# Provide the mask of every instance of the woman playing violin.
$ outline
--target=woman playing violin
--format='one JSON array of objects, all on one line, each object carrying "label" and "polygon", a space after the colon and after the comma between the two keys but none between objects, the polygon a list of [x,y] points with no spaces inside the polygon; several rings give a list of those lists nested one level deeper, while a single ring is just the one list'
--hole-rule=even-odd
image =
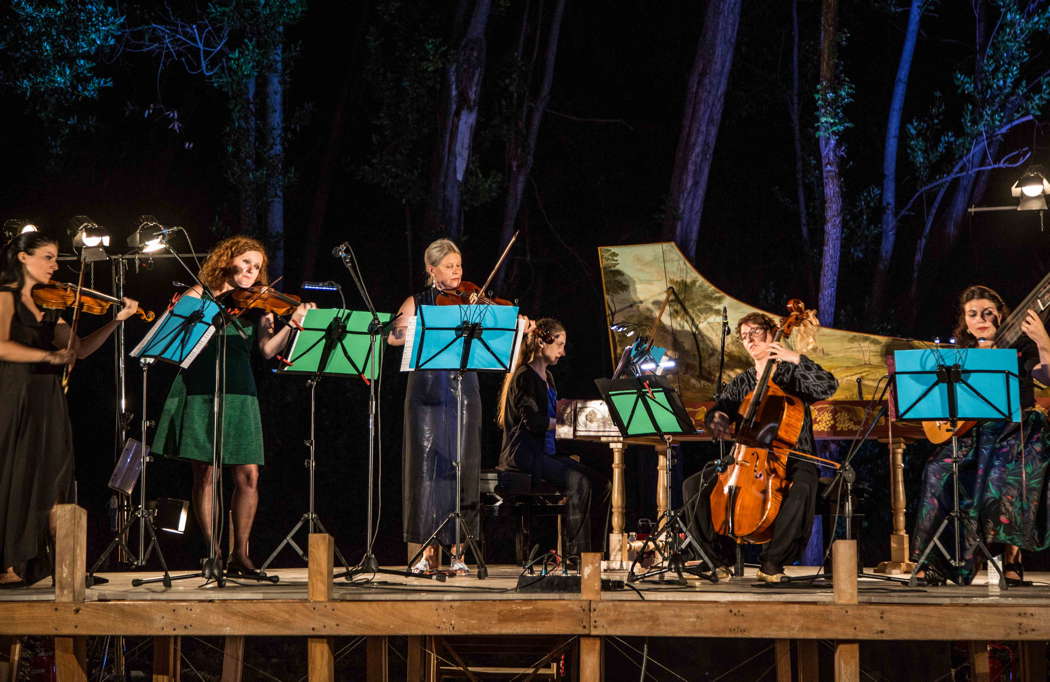
[{"label": "woman playing violin", "polygon": [[[403,529],[405,541],[409,543],[409,556],[414,555],[413,546],[426,540],[455,507],[456,470],[453,466],[456,454],[457,400],[452,383],[453,371],[426,371],[409,373],[404,408],[403,467]],[[389,345],[400,346],[405,345],[407,324],[420,305],[434,305],[441,293],[458,289],[462,281],[462,259],[460,250],[450,239],[438,239],[425,249],[424,258],[428,280],[427,289],[403,301],[388,338]],[[462,378],[463,405],[463,446],[461,463],[461,501],[467,523],[476,529],[478,504],[481,451],[481,408],[477,374],[467,371]],[[410,569],[420,572],[436,569],[439,561],[438,547],[426,547],[421,561]],[[453,545],[453,528],[447,526],[437,542],[446,547]],[[467,567],[459,557],[453,557],[452,569],[464,573]]]},{"label": "woman playing violin", "polygon": [[[227,569],[231,577],[260,575],[249,557],[249,538],[258,502],[259,466],[264,463],[261,416],[250,362],[252,345],[256,346],[264,358],[272,358],[284,348],[290,339],[290,325],[278,329],[273,313],[253,311],[248,314],[255,318],[255,325],[247,329],[247,341],[231,326],[226,328],[226,382],[222,446],[222,463],[232,467],[234,491],[231,503],[233,522],[234,545]],[[153,443],[154,452],[193,461],[193,502],[196,519],[208,544],[213,546],[212,470],[212,407],[215,384],[214,377],[218,338],[216,334],[190,367],[176,378],[168,394]],[[210,252],[198,277],[212,296],[221,299],[231,291],[268,283],[266,250],[259,241],[245,236],[235,236],[222,241]],[[299,325],[314,303],[304,303],[297,306],[291,316],[291,325]],[[200,298],[203,292],[195,285],[183,295]]]},{"label": "woman playing violin", "polygon": [[[1025,585],[1020,549],[1040,550],[1050,546],[1050,533],[1045,518],[1047,468],[1050,464],[1045,413],[1035,408],[1033,379],[1050,384],[1050,337],[1040,317],[1028,309],[1021,323],[1021,331],[1032,343],[1020,344],[1020,381],[1022,425],[1000,420],[980,422],[958,437],[960,506],[974,522],[963,525],[962,566],[951,568],[936,549],[929,555],[933,566],[917,573],[929,583],[941,583],[946,577],[961,584],[970,584],[976,571],[975,551],[977,538],[1002,549],[1003,567],[1009,585]],[[912,561],[919,559],[946,513],[952,508],[951,460],[952,446],[950,442],[933,452],[924,468],[922,491],[913,536]],[[959,345],[966,348],[994,348],[997,332],[1010,313],[1000,294],[987,287],[975,284],[962,291],[958,303],[958,319],[954,334]],[[952,543],[950,532],[942,535],[940,541]]]},{"label": "woman playing violin", "polygon": [[[762,313],[750,313],[737,323],[737,335],[755,364],[729,382],[706,417],[706,425],[717,439],[732,438],[731,427],[746,396],[754,389],[768,362],[778,361],[771,380],[786,393],[802,399],[805,415],[801,433],[794,449],[804,453],[813,453],[814,443],[809,404],[829,398],[838,387],[838,380],[812,360],[774,341],[776,326],[772,319]],[[787,478],[791,484],[774,522],[771,541],[763,546],[758,579],[775,583],[785,581],[784,565],[798,559],[810,535],[816,502],[818,471],[816,464],[791,456],[787,466]],[[716,535],[710,519],[709,499],[710,488],[715,480],[715,463],[711,463],[700,472],[684,482],[683,487],[687,518],[695,537],[715,563],[717,575],[722,579],[730,577],[729,562],[716,551]]]},{"label": "woman playing violin", "polygon": [[40,232],[28,232],[15,237],[4,251],[0,276],[0,587],[14,587],[29,583],[49,570],[46,552],[49,527],[53,532],[53,511],[56,504],[69,501],[74,475],[72,434],[66,400],[60,381],[63,367],[96,351],[121,322],[135,313],[138,303],[128,298],[114,319],[83,339],[76,337],[56,310],[42,311],[33,300],[32,288],[49,283],[58,266],[58,241]]}]

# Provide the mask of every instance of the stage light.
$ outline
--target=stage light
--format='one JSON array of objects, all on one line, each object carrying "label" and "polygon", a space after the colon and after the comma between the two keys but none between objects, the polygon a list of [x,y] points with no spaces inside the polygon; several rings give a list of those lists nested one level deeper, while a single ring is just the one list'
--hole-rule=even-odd
[{"label": "stage light", "polygon": [[80,253],[82,261],[87,262],[106,260],[107,256],[104,249],[110,245],[110,237],[104,229],[87,216],[79,215],[72,218],[69,222],[69,231],[74,249]]},{"label": "stage light", "polygon": [[174,534],[183,534],[186,528],[188,517],[189,502],[184,500],[169,498],[159,498],[149,503],[149,508],[154,512],[157,529]]},{"label": "stage light", "polygon": [[153,253],[161,250],[166,247],[166,235],[172,229],[166,229],[153,215],[141,215],[138,220],[138,225],[134,233],[127,238],[127,245],[131,248],[146,253]]},{"label": "stage light", "polygon": [[34,232],[39,231],[36,225],[25,219],[19,218],[5,220],[3,224],[2,236],[4,242],[26,232]]},{"label": "stage light", "polygon": [[1041,166],[1035,165],[1029,167],[1024,174],[1011,188],[1011,195],[1020,200],[1016,210],[1047,210],[1046,196],[1050,193],[1050,182],[1047,181],[1046,174]]}]

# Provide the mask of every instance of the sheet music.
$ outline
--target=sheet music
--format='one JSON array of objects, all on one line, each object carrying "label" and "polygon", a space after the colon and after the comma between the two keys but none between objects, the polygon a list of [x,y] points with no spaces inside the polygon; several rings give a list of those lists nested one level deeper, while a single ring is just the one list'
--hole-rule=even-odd
[{"label": "sheet music", "polygon": [[405,343],[403,347],[400,372],[413,371],[410,365],[414,350],[414,344],[417,316],[412,316],[407,319],[407,324],[404,329],[405,337]]}]

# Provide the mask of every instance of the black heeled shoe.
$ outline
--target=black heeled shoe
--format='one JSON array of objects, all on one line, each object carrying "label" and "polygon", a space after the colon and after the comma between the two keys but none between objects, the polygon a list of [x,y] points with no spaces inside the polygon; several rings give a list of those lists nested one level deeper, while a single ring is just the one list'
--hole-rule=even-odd
[{"label": "black heeled shoe", "polygon": [[[1008,587],[1023,587],[1032,586],[1033,582],[1024,580],[1024,567],[1020,561],[1015,563],[1004,563],[1002,566],[1003,573]],[[1009,572],[1015,572],[1020,578],[1011,578],[1004,575]]]},{"label": "black heeled shoe", "polygon": [[246,567],[238,559],[230,559],[226,567],[226,575],[231,578],[246,578],[260,580],[268,580],[266,574],[258,569]]},{"label": "black heeled shoe", "polygon": [[916,578],[916,586],[931,587],[942,586],[947,583],[947,578],[937,569],[927,564],[923,569],[924,575]]}]

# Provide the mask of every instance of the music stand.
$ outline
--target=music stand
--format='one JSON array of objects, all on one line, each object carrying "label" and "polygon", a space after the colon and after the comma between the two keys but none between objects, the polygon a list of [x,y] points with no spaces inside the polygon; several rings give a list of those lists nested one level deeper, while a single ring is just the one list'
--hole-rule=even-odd
[{"label": "music stand", "polygon": [[461,464],[463,445],[463,409],[462,378],[465,371],[508,372],[524,334],[524,322],[519,322],[517,306],[474,305],[420,306],[408,329],[411,346],[406,346],[401,369],[411,371],[434,370],[452,371],[457,407],[455,456],[453,462],[456,474],[455,493],[455,507],[423,543],[408,565],[410,570],[449,522],[454,525],[454,547],[464,556],[465,552],[461,546],[461,532],[466,529],[465,542],[474,555],[477,565],[477,578],[487,578],[487,567],[472,530],[463,517],[461,509]]},{"label": "music stand", "polygon": [[[666,378],[655,375],[645,375],[637,377],[618,379],[598,378],[595,382],[615,424],[623,437],[660,436],[670,447],[672,435],[693,434],[696,429],[679,396]],[[669,447],[665,462],[665,484],[668,507],[658,520],[658,532],[645,540],[628,572],[628,583],[673,572],[684,585],[686,573],[716,583],[715,566],[698,541],[693,537],[678,511],[670,508],[673,459],[673,448]],[[634,570],[651,545],[653,550],[663,555],[663,566],[635,575]],[[709,570],[705,572],[699,567],[686,567],[683,555],[689,547],[693,547]]]},{"label": "music stand", "polygon": [[[308,441],[309,458],[305,463],[308,473],[308,509],[266,560],[260,570],[266,570],[284,546],[290,544],[303,560],[307,560],[306,552],[294,540],[295,535],[305,523],[309,533],[328,531],[315,511],[315,453],[316,449],[315,430],[316,387],[322,376],[346,377],[359,376],[371,385],[378,377],[383,345],[373,343],[371,331],[372,313],[335,308],[331,309],[313,309],[308,311],[288,353],[288,364],[278,370],[279,374],[308,376],[307,384],[310,388],[310,428]],[[337,546],[334,553],[349,575],[352,569]],[[370,504],[367,534],[369,554],[373,535]],[[378,313],[380,321],[385,324],[392,317],[390,313]],[[371,497],[371,480],[368,491]]]},{"label": "music stand", "polygon": [[[215,331],[212,321],[221,308],[214,302],[206,299],[183,296],[160,317],[129,354],[139,359],[142,370],[142,412],[139,448],[125,448],[125,455],[141,460],[138,466],[139,486],[139,503],[88,572],[89,584],[93,582],[95,573],[114,549],[121,548],[131,556],[126,540],[127,533],[137,520],[139,524],[139,543],[137,556],[130,564],[135,567],[143,567],[155,548],[163,571],[160,581],[167,587],[171,587],[172,580],[158,540],[154,520],[155,512],[147,508],[146,476],[147,463],[151,461],[148,434],[147,406],[148,373],[153,362],[158,360],[184,368],[188,367],[206,345]],[[147,548],[145,542],[147,531],[151,540]]]},{"label": "music stand", "polygon": [[[926,349],[894,351],[896,404],[901,407],[896,418],[903,420],[937,420],[950,422],[952,430],[952,480],[953,508],[944,518],[916,564],[909,582],[913,586],[917,584],[917,574],[925,564],[935,545],[955,569],[961,566],[961,522],[975,523],[971,517],[964,518],[960,508],[958,472],[958,435],[954,432],[959,420],[997,419],[1017,422],[1021,420],[1017,352],[1013,349]],[[981,538],[978,528],[976,546],[999,575],[1000,589],[1007,589],[1005,574]],[[953,526],[954,546],[951,556],[939,540],[950,521]]]}]

